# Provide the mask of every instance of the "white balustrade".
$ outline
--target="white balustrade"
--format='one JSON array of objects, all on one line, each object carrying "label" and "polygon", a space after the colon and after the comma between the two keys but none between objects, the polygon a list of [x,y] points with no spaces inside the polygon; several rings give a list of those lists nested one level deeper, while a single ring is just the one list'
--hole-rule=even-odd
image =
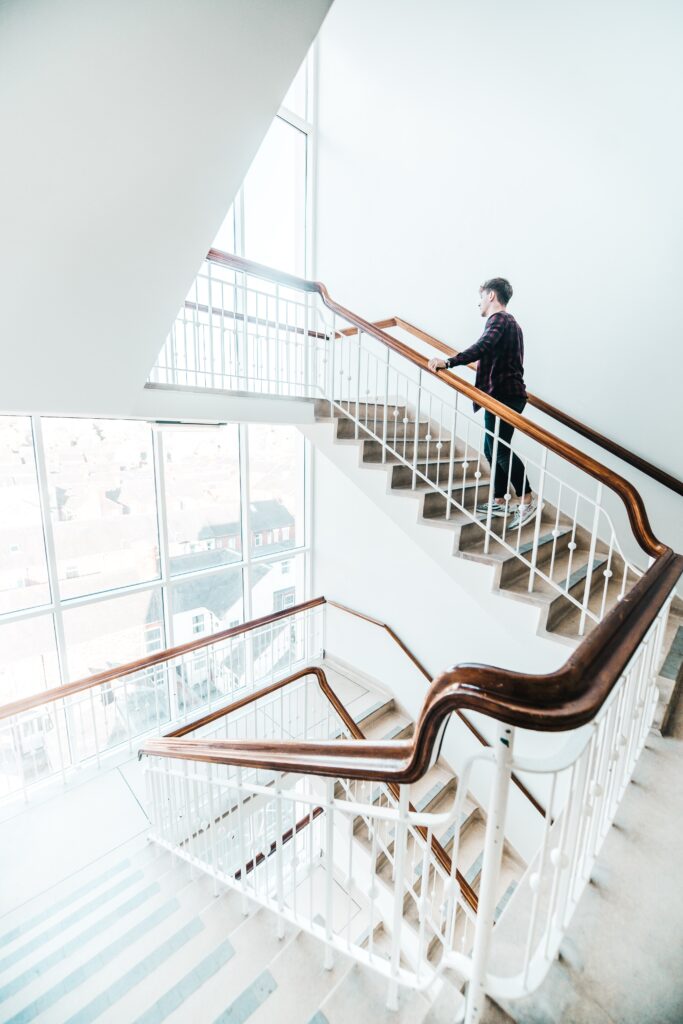
[{"label": "white balustrade", "polygon": [[0,800],[22,793],[26,800],[35,789],[57,778],[65,782],[80,770],[113,757],[130,757],[135,751],[134,742],[144,736],[166,732],[290,674],[322,654],[323,605],[285,615],[275,622],[202,645],[197,649],[66,696],[60,696],[32,708],[0,718]]},{"label": "white balustrade", "polygon": [[[397,786],[398,797],[385,782],[357,780],[151,757],[146,759],[154,840],[245,898],[274,911],[280,918],[316,936],[327,947],[326,966],[332,966],[334,951],[342,952],[387,978],[389,1006],[396,1006],[398,987],[426,989],[447,969],[461,978],[466,991],[465,1024],[477,1024],[487,995],[508,999],[521,998],[538,988],[551,965],[597,859],[644,744],[657,702],[657,670],[672,592],[593,722],[563,734],[559,750],[545,758],[524,757],[515,753],[515,729],[501,724],[495,747],[483,749],[465,762],[452,804],[440,814],[410,811],[410,785]],[[314,679],[308,676],[205,727],[196,737],[305,740],[348,737],[346,727]],[[546,777],[549,794],[539,846],[506,906],[494,921],[509,788],[512,772]],[[472,911],[457,880],[460,830],[472,771],[483,764],[490,773],[490,798],[484,809],[487,820],[477,914]],[[451,871],[446,872],[432,848],[432,837],[454,829]],[[376,943],[380,925],[388,941]]]}]

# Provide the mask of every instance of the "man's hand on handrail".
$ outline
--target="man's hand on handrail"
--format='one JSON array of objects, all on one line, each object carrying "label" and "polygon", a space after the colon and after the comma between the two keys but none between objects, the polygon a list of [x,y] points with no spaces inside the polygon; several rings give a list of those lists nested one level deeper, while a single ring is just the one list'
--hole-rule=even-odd
[{"label": "man's hand on handrail", "polygon": [[439,370],[447,368],[446,362],[442,359],[437,357],[434,357],[429,361],[428,366],[431,371],[435,372]]}]

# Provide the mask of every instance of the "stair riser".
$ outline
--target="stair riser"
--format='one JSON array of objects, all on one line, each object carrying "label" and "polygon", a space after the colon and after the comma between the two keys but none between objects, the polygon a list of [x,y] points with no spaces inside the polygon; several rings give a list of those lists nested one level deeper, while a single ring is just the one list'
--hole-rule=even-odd
[{"label": "stair riser", "polygon": [[[399,417],[398,423],[390,422],[387,427],[386,441],[388,445],[403,454],[405,446],[414,442],[416,435],[416,424],[412,421],[405,425]],[[346,440],[356,438],[356,426],[358,426],[358,437],[363,438],[372,433],[383,436],[383,424],[378,420],[376,431],[372,418],[367,422],[367,426],[363,423],[356,424],[353,420],[345,417],[337,420],[337,435],[338,439]],[[430,433],[430,424],[426,421],[421,421],[417,426],[417,437],[424,440]]]},{"label": "stair riser", "polygon": [[[417,469],[426,476],[433,485],[447,489],[450,475],[450,468],[447,462],[427,466],[418,462]],[[411,467],[399,465],[393,468],[391,486],[395,489],[403,489],[412,486],[413,472]],[[462,478],[463,472],[461,463],[454,463],[452,479],[453,488],[462,487]],[[422,488],[428,488],[430,484],[418,476],[416,484]],[[485,480],[488,485],[488,474],[483,474],[479,482],[481,486]],[[476,480],[472,480],[467,486],[472,486],[476,485]]]},{"label": "stair riser", "polygon": [[[546,625],[548,631],[554,630],[567,614],[576,609],[575,605],[564,597],[560,595],[553,601],[548,610]],[[593,571],[590,583],[590,594],[592,595],[600,588],[604,586],[605,578],[603,574],[605,566],[599,566]],[[569,588],[569,592],[579,603],[583,601],[585,591],[586,581],[585,577]],[[583,567],[588,562],[587,555],[582,558],[576,559],[572,568],[572,573]]]},{"label": "stair riser", "polygon": [[[516,582],[523,576],[528,576],[530,570],[525,567],[519,558],[512,556],[502,566],[500,575],[499,586],[504,588]],[[544,570],[548,569],[553,559],[553,545],[550,541],[539,546],[537,551],[536,566]],[[559,538],[555,546],[555,558],[558,559],[566,554],[571,537]],[[529,560],[531,553],[526,553],[524,557]],[[587,558],[587,553],[583,557]]]},{"label": "stair riser", "polygon": [[[479,503],[488,501],[488,479],[483,476],[479,481],[473,479],[465,484],[464,497],[465,507],[468,512],[473,513],[475,502]],[[424,498],[423,513],[424,519],[445,519],[447,500],[443,495],[436,493],[427,493]],[[462,504],[463,496],[462,483],[457,488],[453,487],[453,499]],[[475,531],[477,538],[481,539],[482,533],[481,528],[474,523],[461,526],[461,531],[469,526]],[[451,516],[459,515],[460,511],[455,504],[451,504]]]},{"label": "stair riser", "polygon": [[[348,410],[353,417],[357,415],[364,419],[368,419],[372,422],[376,418],[378,423],[382,422],[384,415],[384,404],[367,403],[361,400],[356,407],[355,401],[349,402],[344,401],[341,404],[344,410]],[[402,417],[406,415],[406,408],[405,404],[396,406],[389,403],[388,410],[388,417],[392,418],[394,410],[398,409],[398,416]],[[344,416],[344,412],[335,407],[334,414],[339,417]]]},{"label": "stair riser", "polygon": [[[450,442],[445,438],[441,450],[437,449],[437,442],[433,439],[429,441],[418,441],[417,448],[417,455],[418,461],[424,461],[436,462],[438,458],[447,463],[450,458]],[[379,463],[383,462],[396,464],[403,455],[403,446],[401,446],[400,456],[387,451],[384,461],[382,457],[383,449],[381,443],[370,439],[364,442],[363,461],[369,463]],[[412,461],[415,451],[415,443],[411,440],[406,443],[404,457]],[[454,458],[459,458],[463,457],[463,451],[459,444],[455,446]]]}]

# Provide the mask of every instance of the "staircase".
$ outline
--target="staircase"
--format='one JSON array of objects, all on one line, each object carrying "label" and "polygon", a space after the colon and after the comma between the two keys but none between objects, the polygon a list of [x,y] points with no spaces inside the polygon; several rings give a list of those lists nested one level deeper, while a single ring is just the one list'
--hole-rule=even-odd
[{"label": "staircase", "polygon": [[[482,453],[457,436],[451,448],[451,434],[424,417],[416,425],[413,410],[406,406],[396,406],[395,424],[389,427],[390,448],[368,435],[382,433],[383,403],[345,402],[330,415],[330,402],[317,401],[316,410],[317,427],[303,429],[307,436],[330,452],[329,441],[319,431],[332,429],[334,446],[357,450],[359,480],[364,472],[383,474],[387,481],[386,493],[418,504],[417,522],[422,529],[445,530],[453,537],[452,557],[479,563],[493,569],[493,589],[504,598],[525,603],[538,610],[538,635],[575,649],[581,642],[582,601],[588,588],[588,614],[583,617],[583,635],[588,635],[632,586],[631,571],[614,547],[598,538],[592,546],[589,531],[546,499],[540,516],[514,531],[507,530],[507,519],[492,518],[490,528],[506,545],[489,542],[476,514],[474,506],[489,499],[490,467]],[[675,598],[670,612],[663,644],[664,655],[657,680],[660,696],[652,728],[665,733],[683,681],[683,599]],[[462,510],[449,504],[437,487],[444,488],[450,482]],[[526,561],[535,546],[535,566],[545,575],[534,574],[532,586]],[[393,506],[383,502],[383,510],[391,516]]]},{"label": "staircase", "polygon": [[[271,1021],[345,1024],[361,1011],[380,1020],[453,1021],[463,981],[448,971],[426,993],[400,989],[398,1016],[386,1010],[386,979],[339,950],[326,970],[324,946],[316,938],[241,895],[239,888],[222,886],[206,863],[178,858],[160,846],[137,838],[0,919],[0,1017],[3,1021],[138,1022],[198,1022]],[[373,742],[410,737],[415,723],[381,688],[340,662],[328,661],[323,664],[331,685],[364,735]],[[393,949],[388,922],[371,918],[360,885],[337,868],[334,881],[334,930],[357,944],[388,973]],[[469,793],[461,816],[458,864],[475,893],[479,891],[486,815]],[[441,757],[410,790],[410,800],[418,813],[443,814],[452,806],[458,784],[448,764]],[[392,903],[395,830],[391,826],[379,838],[387,852],[377,855],[377,903]],[[309,900],[314,917],[324,905],[325,867],[313,863],[297,882],[295,900],[299,908]],[[524,862],[506,842],[495,915],[500,917],[524,870]],[[354,863],[358,872],[366,871],[374,844],[368,819],[359,814],[353,821]],[[401,944],[401,961],[409,968],[419,942],[420,923],[415,904],[407,894],[404,900],[406,925]],[[424,844],[409,836],[404,860],[405,884],[419,891],[424,883]],[[372,806],[387,805],[386,786],[362,782]],[[436,837],[449,855],[454,851],[455,826],[441,829]],[[459,931],[461,948],[470,949],[474,930]],[[431,963],[441,954],[434,940],[426,952]],[[342,796],[343,781],[335,784],[335,795]],[[425,885],[434,885],[429,866]]]}]

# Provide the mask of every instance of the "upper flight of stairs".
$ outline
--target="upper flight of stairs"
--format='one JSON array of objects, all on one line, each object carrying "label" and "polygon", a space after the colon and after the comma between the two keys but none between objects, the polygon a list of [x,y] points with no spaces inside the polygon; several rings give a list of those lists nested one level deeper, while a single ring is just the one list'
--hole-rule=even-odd
[{"label": "upper flight of stairs", "polygon": [[[338,409],[334,410],[335,444],[359,447],[359,461],[364,470],[385,473],[389,493],[420,501],[418,522],[425,527],[449,531],[453,538],[452,557],[481,563],[494,570],[493,587],[505,598],[530,604],[539,610],[538,634],[574,648],[579,642],[580,609],[543,579],[536,576],[529,591],[529,571],[515,554],[493,541],[486,553],[484,532],[471,517],[453,507],[448,517],[445,497],[419,477],[413,490],[413,470],[389,452],[382,462],[382,443],[367,436],[363,423],[374,433],[382,434],[381,405],[359,403],[360,424],[356,438],[356,423]],[[580,601],[585,589],[590,552],[589,534],[579,526],[573,528],[571,519],[546,500],[541,514],[537,565],[563,589]],[[417,443],[416,467],[435,485],[447,486],[450,470],[450,436],[425,419],[420,421],[416,443],[414,423],[405,424],[406,406],[399,406],[395,422],[389,424],[387,435],[395,449],[412,465]],[[663,644],[663,657],[658,680],[660,698],[653,727],[664,731],[683,682],[683,599],[674,599]],[[472,513],[476,504],[488,499],[490,472],[486,459],[458,438],[454,446],[453,480],[459,502]],[[593,555],[589,609],[600,616],[609,554],[607,545],[599,542]],[[612,552],[604,602],[606,614],[618,601],[623,570],[622,557]],[[514,543],[523,554],[531,548],[536,526],[534,520],[514,533]],[[316,402],[316,418],[320,423],[331,422],[329,401]],[[492,519],[491,528],[500,536],[504,519]],[[587,616],[585,624],[586,636],[594,627],[595,621]],[[352,402],[350,411],[356,416],[356,404]],[[437,436],[442,446],[437,454]]]}]

